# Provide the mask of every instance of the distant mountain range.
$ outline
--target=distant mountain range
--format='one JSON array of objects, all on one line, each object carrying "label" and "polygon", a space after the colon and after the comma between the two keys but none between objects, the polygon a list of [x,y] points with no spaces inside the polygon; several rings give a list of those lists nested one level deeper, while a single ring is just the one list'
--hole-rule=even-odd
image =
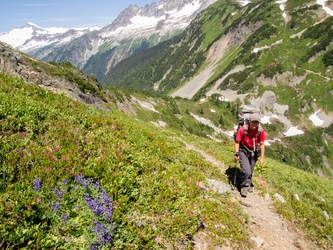
[{"label": "distant mountain range", "polygon": [[142,8],[135,5],[131,5],[118,15],[116,19],[108,25],[102,28],[98,27],[76,28],[67,29],[61,28],[43,28],[31,23],[27,23],[23,28],[16,28],[9,32],[0,36],[0,41],[6,42],[15,48],[36,58],[45,61],[63,62],[68,60],[73,65],[79,69],[83,69],[86,73],[94,75],[99,79],[103,78],[106,72],[120,61],[129,56],[145,49],[149,48],[182,32],[196,16],[198,13],[217,0],[163,0],[158,3],[153,3]]}]

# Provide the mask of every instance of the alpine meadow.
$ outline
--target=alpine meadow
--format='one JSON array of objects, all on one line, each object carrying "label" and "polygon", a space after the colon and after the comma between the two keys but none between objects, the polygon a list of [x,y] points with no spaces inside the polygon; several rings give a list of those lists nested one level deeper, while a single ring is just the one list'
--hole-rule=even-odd
[{"label": "alpine meadow", "polygon": [[[302,0],[256,0],[248,1],[226,0],[209,1],[187,0],[181,1],[163,0],[141,9],[132,5],[118,16],[115,22],[100,30],[112,32],[120,27],[125,31],[140,17],[161,18],[156,28],[135,33],[132,38],[128,33],[110,38],[97,31],[84,31],[83,35],[65,43],[60,42],[22,52],[19,48],[0,42],[0,249],[333,249],[333,28],[333,1]],[[261,125],[265,131],[265,164],[255,166],[253,179],[254,191],[245,198],[240,195],[240,181],[243,174],[238,163],[234,159],[234,128],[238,123],[238,115],[244,105],[256,105],[261,111]],[[180,15],[189,25],[175,23],[171,33],[162,32],[169,22]],[[183,9],[191,9],[185,16]]]}]

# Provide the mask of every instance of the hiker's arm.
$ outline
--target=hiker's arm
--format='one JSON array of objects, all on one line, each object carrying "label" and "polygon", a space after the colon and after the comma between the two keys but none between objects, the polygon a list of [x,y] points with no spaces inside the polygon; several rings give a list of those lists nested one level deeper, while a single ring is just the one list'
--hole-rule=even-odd
[{"label": "hiker's arm", "polygon": [[239,153],[239,148],[240,144],[237,140],[235,143],[235,155],[234,159],[237,161],[239,158],[239,154],[237,157],[236,154]]},{"label": "hiker's arm", "polygon": [[264,163],[264,158],[265,150],[265,146],[264,141],[262,141],[260,142],[261,152],[261,157],[259,161],[259,166],[262,166]]}]

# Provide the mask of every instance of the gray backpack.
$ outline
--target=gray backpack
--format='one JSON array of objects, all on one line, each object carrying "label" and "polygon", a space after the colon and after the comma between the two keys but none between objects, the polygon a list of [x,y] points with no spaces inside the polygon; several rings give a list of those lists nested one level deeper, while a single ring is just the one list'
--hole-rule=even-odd
[{"label": "gray backpack", "polygon": [[[236,142],[236,138],[239,130],[242,126],[244,129],[244,134],[242,138],[242,141],[248,134],[248,129],[249,119],[251,114],[256,113],[260,114],[260,109],[254,105],[244,105],[238,115],[238,119],[239,121],[237,129],[234,130],[234,139]],[[258,138],[258,142],[262,129],[262,127],[259,122],[259,124],[257,134]]]}]

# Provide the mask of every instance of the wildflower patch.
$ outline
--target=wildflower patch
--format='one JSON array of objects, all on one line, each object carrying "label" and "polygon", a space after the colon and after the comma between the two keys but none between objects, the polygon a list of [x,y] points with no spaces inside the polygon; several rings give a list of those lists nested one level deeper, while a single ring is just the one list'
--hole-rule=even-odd
[{"label": "wildflower patch", "polygon": [[116,224],[112,222],[113,210],[113,204],[105,189],[101,189],[98,181],[94,181],[90,178],[85,179],[83,175],[76,175],[74,180],[70,180],[64,179],[60,182],[50,191],[46,188],[42,188],[42,181],[38,178],[33,181],[34,199],[42,201],[40,204],[41,210],[45,212],[42,217],[49,222],[51,226],[49,234],[57,234],[60,239],[70,245],[77,247],[96,249],[109,245],[112,241],[112,236],[117,228]]}]

